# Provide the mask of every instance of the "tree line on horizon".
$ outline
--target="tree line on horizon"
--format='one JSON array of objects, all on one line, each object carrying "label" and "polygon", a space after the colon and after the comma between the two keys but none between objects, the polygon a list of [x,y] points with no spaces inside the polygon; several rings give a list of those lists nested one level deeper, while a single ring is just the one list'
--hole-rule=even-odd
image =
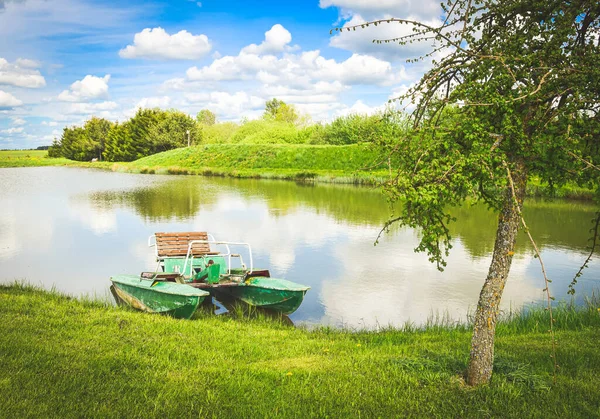
[{"label": "tree line on horizon", "polygon": [[275,98],[266,102],[264,112],[261,118],[254,120],[244,120],[240,123],[230,122],[218,122],[215,114],[207,109],[201,110],[195,118],[177,109],[163,110],[158,108],[150,109],[138,109],[133,117],[123,122],[112,122],[103,118],[93,117],[80,126],[65,127],[60,139],[55,139],[49,150],[48,157],[63,157],[78,161],[89,161],[93,159],[118,162],[133,161],[143,157],[188,145],[211,144],[289,144],[344,145],[376,140],[390,137],[403,128],[402,118],[388,114],[368,115],[350,115],[337,118],[329,123],[310,123],[309,118],[298,113],[294,106]]}]

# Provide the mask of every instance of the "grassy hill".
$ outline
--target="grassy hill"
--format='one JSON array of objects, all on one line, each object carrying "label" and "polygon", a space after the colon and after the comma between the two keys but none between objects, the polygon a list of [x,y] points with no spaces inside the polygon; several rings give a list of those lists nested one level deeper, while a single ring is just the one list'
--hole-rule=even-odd
[{"label": "grassy hill", "polygon": [[325,145],[255,144],[211,144],[192,147],[176,149],[146,157],[130,163],[117,165],[117,170],[138,171],[145,173],[227,175],[243,177],[272,177],[311,178],[321,176],[366,178],[370,176],[386,173],[386,168],[378,164],[380,159],[377,152],[364,145],[332,146]]}]

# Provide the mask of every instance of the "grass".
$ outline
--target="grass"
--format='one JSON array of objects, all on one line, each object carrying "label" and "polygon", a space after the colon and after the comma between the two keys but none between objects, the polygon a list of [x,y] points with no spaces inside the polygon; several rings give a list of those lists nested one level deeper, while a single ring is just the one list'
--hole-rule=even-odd
[{"label": "grass", "polygon": [[384,168],[378,167],[373,171],[367,169],[377,164],[377,154],[365,146],[358,145],[342,146],[316,146],[292,144],[208,144],[187,148],[181,148],[143,158],[133,162],[115,165],[115,170],[129,172],[188,175],[222,176],[242,178],[255,178],[347,183],[372,183],[386,174]]},{"label": "grass", "polygon": [[600,335],[599,300],[592,300],[580,311],[566,305],[556,309],[560,372],[556,384],[552,384],[549,336],[545,329],[546,312],[534,310],[507,318],[498,328],[495,371],[491,385],[477,388],[465,387],[461,375],[466,366],[470,336],[468,326],[432,324],[423,329],[383,330],[377,332],[294,328],[273,319],[200,315],[196,320],[186,321],[131,311],[93,300],[83,301],[18,284],[0,287],[0,417],[79,417],[83,416],[154,417],[560,417],[597,417],[600,413],[600,352],[597,347]]},{"label": "grass", "polygon": [[109,169],[114,165],[110,162],[80,162],[71,160],[64,158],[49,158],[47,150],[0,150],[0,168],[21,167],[59,166],[87,167]]}]

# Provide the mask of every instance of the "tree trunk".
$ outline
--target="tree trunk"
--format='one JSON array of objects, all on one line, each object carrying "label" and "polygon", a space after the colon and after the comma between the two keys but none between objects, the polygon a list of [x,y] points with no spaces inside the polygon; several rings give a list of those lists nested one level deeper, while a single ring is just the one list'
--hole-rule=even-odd
[{"label": "tree trunk", "polygon": [[[498,226],[492,260],[485,283],[481,291],[476,312],[471,346],[470,359],[467,372],[467,384],[471,386],[488,383],[491,377],[493,368],[495,328],[501,299],[512,261],[520,219],[509,182],[507,183],[502,210],[499,216]],[[511,173],[518,202],[521,207],[525,193],[527,177],[525,165],[522,160],[512,162]]]}]

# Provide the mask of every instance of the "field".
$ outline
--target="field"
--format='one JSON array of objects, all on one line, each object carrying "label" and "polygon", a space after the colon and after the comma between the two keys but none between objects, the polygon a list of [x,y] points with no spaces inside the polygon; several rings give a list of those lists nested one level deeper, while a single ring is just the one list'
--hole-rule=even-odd
[{"label": "field", "polygon": [[462,377],[468,357],[470,334],[469,327],[432,322],[425,329],[382,330],[375,332],[323,329],[310,330],[293,328],[281,321],[263,316],[252,317],[239,313],[232,317],[199,314],[195,320],[187,321],[134,312],[97,301],[83,301],[17,284],[0,288],[0,417],[15,417],[337,417],[598,417],[600,413],[600,322],[599,301],[594,300],[578,311],[566,306],[555,312],[560,370],[553,385],[550,337],[547,332],[547,315],[541,310],[503,320],[498,329],[495,370],[491,385],[474,388],[465,387]]},{"label": "field", "polygon": [[73,161],[65,158],[47,158],[48,152],[45,150],[0,150],[0,168],[17,167],[59,166],[95,167],[100,168],[110,168],[113,163],[103,162],[96,162],[94,163]]}]

